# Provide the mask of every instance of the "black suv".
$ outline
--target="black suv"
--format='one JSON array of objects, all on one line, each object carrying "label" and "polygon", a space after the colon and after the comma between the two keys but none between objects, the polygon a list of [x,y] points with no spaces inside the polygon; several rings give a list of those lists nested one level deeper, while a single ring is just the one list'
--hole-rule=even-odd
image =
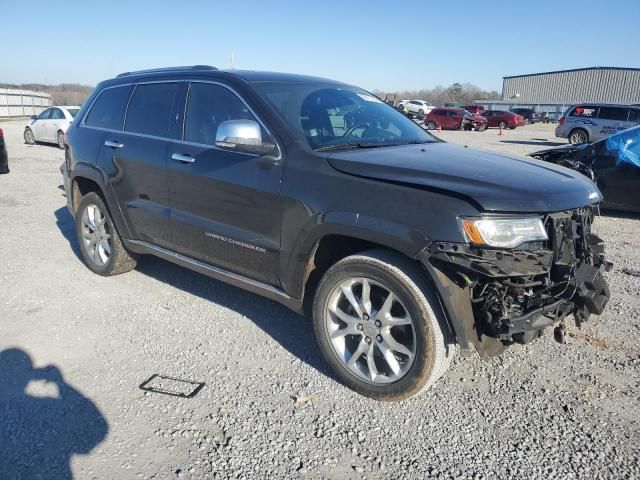
[{"label": "black suv", "polygon": [[63,175],[70,210],[75,218],[82,255],[91,271],[107,276],[134,269],[138,254],[152,254],[277,301],[301,313],[311,314],[320,349],[340,380],[358,392],[384,401],[412,397],[434,383],[445,371],[458,348],[477,350],[482,356],[495,355],[514,342],[526,343],[540,336],[544,328],[554,325],[561,338],[565,319],[572,314],[578,323],[601,313],[610,295],[602,273],[606,266],[602,243],[591,231],[592,206],[602,199],[596,185],[578,173],[532,159],[486,153],[441,142],[373,95],[354,86],[318,78],[273,73],[222,71],[204,65],[127,73],[99,84],[68,131]]},{"label": "black suv", "polygon": [[3,130],[0,127],[0,174],[5,174],[9,173],[8,160],[8,156],[5,143]]},{"label": "black suv", "polygon": [[533,124],[542,121],[541,115],[533,109],[527,108],[512,108],[510,111],[524,117],[526,124]]}]

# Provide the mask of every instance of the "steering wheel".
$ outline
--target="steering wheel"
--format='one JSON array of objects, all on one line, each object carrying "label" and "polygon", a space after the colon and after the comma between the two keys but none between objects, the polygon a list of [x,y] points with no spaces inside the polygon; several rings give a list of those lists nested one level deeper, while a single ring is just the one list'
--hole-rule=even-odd
[{"label": "steering wheel", "polygon": [[347,137],[351,136],[353,132],[360,128],[369,128],[369,127],[368,123],[362,123],[349,128],[343,135],[343,137]]}]

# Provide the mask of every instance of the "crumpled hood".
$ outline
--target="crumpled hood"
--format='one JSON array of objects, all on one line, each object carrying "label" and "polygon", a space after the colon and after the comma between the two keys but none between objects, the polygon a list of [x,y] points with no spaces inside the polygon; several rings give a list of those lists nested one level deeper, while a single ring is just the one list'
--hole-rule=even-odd
[{"label": "crumpled hood", "polygon": [[330,154],[328,160],[333,167],[342,172],[363,177],[415,185],[449,192],[470,198],[486,211],[517,212],[552,212],[572,209],[600,202],[602,196],[595,184],[578,173],[556,165],[528,158],[487,152],[440,142],[436,143],[344,151]]}]

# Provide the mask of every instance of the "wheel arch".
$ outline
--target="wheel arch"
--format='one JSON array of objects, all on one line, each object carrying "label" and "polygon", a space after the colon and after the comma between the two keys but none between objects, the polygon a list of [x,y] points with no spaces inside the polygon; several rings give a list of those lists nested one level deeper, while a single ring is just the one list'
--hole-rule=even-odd
[{"label": "wheel arch", "polygon": [[283,289],[290,295],[296,298],[302,298],[305,306],[312,297],[319,280],[327,269],[336,262],[345,257],[365,250],[382,249],[394,252],[412,260],[426,246],[429,240],[420,232],[409,227],[384,220],[366,216],[341,212],[335,212],[320,216],[309,222],[311,226],[308,230],[303,228],[293,246],[287,254],[283,252],[281,263],[282,276],[281,281]]},{"label": "wheel arch", "polygon": [[70,176],[70,203],[73,214],[75,215],[79,204],[83,196],[90,192],[96,192],[102,197],[116,227],[119,233],[126,238],[130,238],[129,230],[120,211],[117,201],[105,182],[103,173],[95,166],[91,164],[81,163],[76,163]]}]

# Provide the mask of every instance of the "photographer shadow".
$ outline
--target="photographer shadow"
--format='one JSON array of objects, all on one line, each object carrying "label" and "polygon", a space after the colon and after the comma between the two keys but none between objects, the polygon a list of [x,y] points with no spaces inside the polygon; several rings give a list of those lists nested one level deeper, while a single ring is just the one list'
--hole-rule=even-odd
[{"label": "photographer shadow", "polygon": [[29,354],[19,348],[11,348],[0,352],[0,479],[41,479],[60,480],[73,478],[70,466],[71,454],[87,454],[106,437],[108,430],[107,422],[95,405],[65,381],[58,367],[34,368]]}]

